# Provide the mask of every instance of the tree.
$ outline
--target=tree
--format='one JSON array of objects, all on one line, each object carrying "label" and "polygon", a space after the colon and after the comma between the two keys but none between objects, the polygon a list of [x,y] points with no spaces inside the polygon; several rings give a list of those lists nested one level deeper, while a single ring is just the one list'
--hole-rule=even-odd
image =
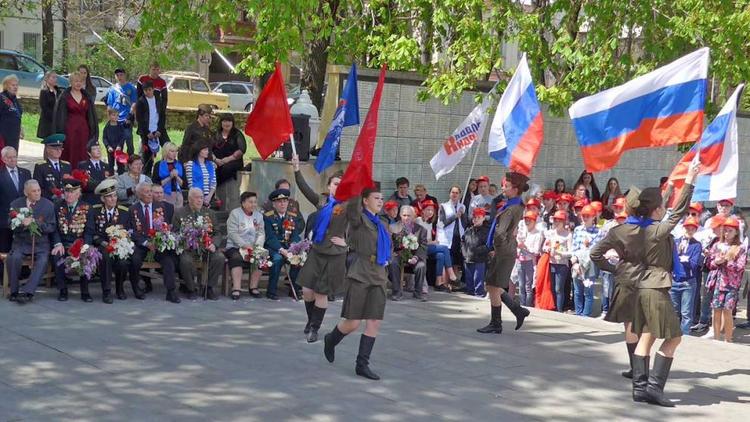
[{"label": "tree", "polygon": [[515,42],[527,53],[541,99],[559,114],[577,97],[615,86],[703,46],[711,47],[715,100],[726,97],[737,83],[750,78],[750,0],[532,0],[274,0],[174,0],[170,2],[150,2],[144,10],[138,41],[144,43],[167,44],[179,54],[212,49],[210,38],[220,28],[236,28],[244,13],[253,24],[252,41],[239,48],[245,58],[239,65],[240,70],[251,76],[259,76],[271,70],[275,60],[288,61],[294,57],[301,57],[303,73],[302,82],[320,108],[326,63],[344,64],[356,60],[363,66],[375,68],[387,61],[390,70],[418,71],[426,77],[420,98],[435,97],[447,102],[495,72],[503,82],[509,76],[503,69],[501,53],[503,42]]}]

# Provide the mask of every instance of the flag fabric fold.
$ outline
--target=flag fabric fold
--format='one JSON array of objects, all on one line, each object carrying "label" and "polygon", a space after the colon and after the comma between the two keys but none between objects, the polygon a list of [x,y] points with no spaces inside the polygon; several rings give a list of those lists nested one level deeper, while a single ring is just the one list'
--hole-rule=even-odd
[{"label": "flag fabric fold", "polygon": [[489,96],[486,96],[481,104],[477,105],[472,111],[444,142],[442,148],[434,155],[430,161],[430,165],[435,175],[436,180],[447,174],[451,173],[468,153],[476,143],[480,142],[483,135],[487,117],[487,110],[491,101]]},{"label": "flag fabric fold", "polygon": [[360,194],[366,188],[370,188],[375,186],[373,179],[373,155],[376,140],[379,108],[386,72],[386,65],[382,65],[378,82],[371,104],[355,145],[350,163],[346,169],[335,194],[336,200],[343,202]]},{"label": "flag fabric fold", "polygon": [[[696,179],[693,201],[718,201],[724,199],[733,199],[737,197],[737,186],[739,162],[738,132],[736,115],[739,99],[745,84],[741,84],[735,90],[714,120],[704,133],[700,148],[700,155],[701,165],[708,161],[707,168],[713,170],[699,175]],[[720,151],[718,157],[716,151]]]},{"label": "flag fabric fold", "polygon": [[698,141],[703,131],[704,108],[709,58],[709,48],[702,48],[673,62],[621,85],[578,100],[570,107],[569,111],[587,171],[596,172],[607,170],[615,166],[624,152],[632,149],[656,147]]},{"label": "flag fabric fold", "polygon": [[488,141],[489,156],[506,166],[509,170],[529,176],[543,141],[543,120],[525,53],[500,100],[491,126]]},{"label": "flag fabric fold", "polygon": [[359,125],[359,112],[357,82],[357,71],[356,64],[352,64],[342,96],[340,100],[324,142],[314,166],[317,172],[321,173],[330,166],[333,165],[339,145],[343,128],[348,126]]},{"label": "flag fabric fold", "polygon": [[283,143],[288,141],[294,130],[287,100],[287,95],[279,62],[275,63],[275,70],[261,92],[252,111],[248,117],[245,127],[245,133],[252,138],[261,158],[264,160],[280,147]]}]

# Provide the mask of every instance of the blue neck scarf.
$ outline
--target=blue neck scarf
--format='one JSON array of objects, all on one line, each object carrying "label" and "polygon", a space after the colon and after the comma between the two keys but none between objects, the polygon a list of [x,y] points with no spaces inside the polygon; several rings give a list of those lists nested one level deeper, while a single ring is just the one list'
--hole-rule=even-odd
[{"label": "blue neck scarf", "polygon": [[[673,242],[671,246],[672,250],[673,265],[672,272],[674,278],[682,278],[687,277],[683,266],[680,260],[679,255],[677,249]],[[645,228],[655,223],[655,220],[645,217],[640,217],[630,216],[626,219],[625,224],[631,224],[639,226],[641,228]]]},{"label": "blue neck scarf", "polygon": [[323,242],[326,232],[331,220],[334,208],[339,202],[330,194],[327,204],[319,211],[316,223],[313,232],[313,242],[317,244]]},{"label": "blue neck scarf", "polygon": [[[486,242],[486,246],[491,250],[493,246],[493,240],[497,222],[497,215],[492,224]],[[498,214],[502,212],[511,206],[516,205],[521,205],[522,201],[520,196],[517,196],[508,200],[498,212]]]},{"label": "blue neck scarf", "polygon": [[366,209],[363,209],[363,214],[378,228],[377,249],[377,264],[381,266],[387,265],[391,252],[391,242],[390,235],[380,219],[378,215],[373,214]]},{"label": "blue neck scarf", "polygon": [[[159,165],[158,173],[161,180],[165,179],[169,177],[169,173],[168,164],[166,160],[162,160]],[[173,191],[173,185],[176,187],[175,192],[182,192],[179,184],[173,182],[163,185],[165,195],[170,195]],[[182,179],[183,171],[182,164],[176,160],[173,162],[175,167],[179,175]]]}]

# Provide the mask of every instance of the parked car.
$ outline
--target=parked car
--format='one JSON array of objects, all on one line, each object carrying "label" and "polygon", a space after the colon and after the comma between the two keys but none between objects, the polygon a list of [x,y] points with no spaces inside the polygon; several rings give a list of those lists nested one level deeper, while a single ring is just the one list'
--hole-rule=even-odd
[{"label": "parked car", "polygon": [[96,95],[95,102],[104,102],[107,95],[109,89],[113,84],[108,80],[102,77],[96,76],[91,76],[92,83],[96,89]]},{"label": "parked car", "polygon": [[160,74],[166,81],[169,94],[169,107],[182,107],[195,109],[201,104],[207,104],[218,110],[227,110],[230,108],[228,95],[211,91],[210,87],[206,80],[197,73],[193,72],[171,71]]},{"label": "parked car", "polygon": [[[0,80],[10,74],[15,74],[19,79],[19,96],[26,97],[38,97],[41,88],[44,75],[49,69],[45,66],[26,54],[11,50],[4,50],[0,49]],[[58,77],[58,86],[62,88],[66,88],[70,85],[67,79],[63,77]]]},{"label": "parked car", "polygon": [[255,100],[254,87],[253,83],[241,81],[228,81],[226,82],[214,82],[209,84],[213,92],[222,93],[229,96],[230,110],[251,112]]}]

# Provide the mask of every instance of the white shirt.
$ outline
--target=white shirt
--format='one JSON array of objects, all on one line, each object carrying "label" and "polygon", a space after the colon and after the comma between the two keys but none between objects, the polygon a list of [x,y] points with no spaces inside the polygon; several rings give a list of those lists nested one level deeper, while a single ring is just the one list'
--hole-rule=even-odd
[{"label": "white shirt", "polygon": [[149,110],[148,131],[153,132],[157,131],[158,127],[158,121],[159,117],[156,105],[155,97],[146,97],[147,102]]}]

